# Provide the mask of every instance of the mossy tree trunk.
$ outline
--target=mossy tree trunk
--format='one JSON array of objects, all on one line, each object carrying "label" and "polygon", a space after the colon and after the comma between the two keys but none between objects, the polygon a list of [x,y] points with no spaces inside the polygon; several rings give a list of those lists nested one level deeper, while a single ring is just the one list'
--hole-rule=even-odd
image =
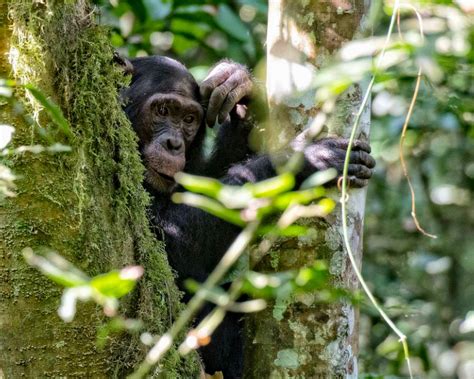
[{"label": "mossy tree trunk", "polygon": [[[17,196],[4,202],[0,214],[1,239],[0,244],[0,377],[12,378],[29,377],[103,377],[122,376],[142,356],[138,341],[125,336],[116,339],[103,350],[96,349],[96,329],[104,318],[96,306],[79,304],[76,319],[70,324],[62,323],[57,314],[61,290],[25,262],[21,254],[22,248],[29,247],[36,251],[53,249],[91,275],[133,263],[145,265],[146,275],[141,281],[139,289],[125,299],[121,313],[143,319],[151,331],[159,333],[169,326],[176,313],[181,307],[177,290],[161,244],[157,242],[148,227],[146,212],[148,198],[141,185],[143,169],[137,152],[135,135],[119,104],[117,90],[125,81],[123,74],[112,65],[112,51],[105,30],[94,23],[95,12],[86,1],[62,1],[0,0],[0,76],[13,78],[19,83],[30,83],[55,100],[61,107],[71,126],[74,136],[66,138],[49,119],[38,103],[19,88],[15,93],[25,106],[25,111],[38,121],[30,125],[4,105],[0,107],[1,122],[16,126],[14,146],[39,144],[48,145],[53,141],[71,146],[71,153],[49,154],[24,154],[15,156],[8,162],[17,176]],[[174,350],[162,367],[170,377],[194,377],[198,366],[194,358],[182,361]]]},{"label": "mossy tree trunk", "polygon": [[[271,144],[278,145],[283,141],[287,141],[313,123],[320,109],[316,107],[314,93],[310,86],[321,65],[331,57],[345,41],[351,40],[359,29],[367,6],[363,0],[337,0],[328,2],[316,0],[275,0],[269,2],[269,14],[267,42],[267,90],[270,106]],[[317,293],[276,299],[275,303],[264,311],[250,317],[247,324],[246,378],[328,378],[357,377],[358,330],[357,326],[358,312],[348,302],[342,301],[326,305],[317,302]],[[359,287],[342,242],[340,210],[338,206],[335,211],[323,220],[309,221],[318,232],[310,238],[283,241],[259,266],[262,271],[280,271],[293,269],[312,264],[316,258],[328,260],[333,285],[353,290]],[[363,97],[363,89],[357,84],[338,99],[335,113],[326,122],[326,133],[331,136],[349,136],[351,127]],[[352,248],[360,264],[362,253],[362,232],[366,189],[350,190],[349,213],[348,218]],[[359,138],[367,139],[370,119],[370,113],[368,107],[363,113]],[[338,201],[339,194],[334,190],[334,199]]]}]

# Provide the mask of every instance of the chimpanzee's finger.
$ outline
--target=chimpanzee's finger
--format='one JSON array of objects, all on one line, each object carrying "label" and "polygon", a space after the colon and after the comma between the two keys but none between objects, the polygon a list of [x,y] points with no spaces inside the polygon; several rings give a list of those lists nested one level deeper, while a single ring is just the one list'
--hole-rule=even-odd
[{"label": "chimpanzee's finger", "polygon": [[349,164],[348,169],[348,175],[356,177],[360,179],[370,179],[372,175],[372,170],[367,167],[367,166],[359,164]]},{"label": "chimpanzee's finger", "polygon": [[369,182],[367,179],[362,179],[355,177],[351,176],[350,178],[349,176],[349,186],[355,188],[361,188],[367,186]]},{"label": "chimpanzee's finger", "polygon": [[252,89],[253,85],[252,80],[246,80],[236,87],[230,92],[228,94],[220,110],[218,118],[218,122],[221,123],[226,119],[228,115],[231,111],[242,98],[249,95]]},{"label": "chimpanzee's finger", "polygon": [[241,84],[244,83],[247,78],[246,72],[242,70],[238,70],[228,77],[226,81],[213,90],[209,102],[206,115],[206,120],[208,125],[211,126],[214,124],[218,114],[219,114],[226,99],[229,93]]},{"label": "chimpanzee's finger", "polygon": [[376,164],[375,159],[369,154],[364,151],[360,150],[356,150],[351,152],[350,157],[350,163],[355,164],[362,164],[370,168],[374,168]]},{"label": "chimpanzee's finger", "polygon": [[226,62],[222,62],[213,69],[211,71],[206,78],[200,85],[200,94],[203,101],[206,102],[210,97],[215,88],[223,83],[232,75],[233,71],[233,66]]},{"label": "chimpanzee's finger", "polygon": [[368,143],[361,140],[355,140],[353,144],[353,150],[361,150],[366,152],[369,153],[371,152],[371,148],[369,144]]},{"label": "chimpanzee's finger", "polygon": [[216,88],[212,93],[210,98],[206,113],[206,121],[207,125],[211,127],[215,124],[217,116],[225,100],[227,95],[232,89],[225,83]]},{"label": "chimpanzee's finger", "polygon": [[[320,140],[325,142],[326,144],[330,146],[335,147],[346,150],[349,144],[349,139],[343,138],[327,138],[322,140]],[[361,150],[366,152],[369,153],[371,152],[371,148],[369,144],[368,143],[361,140],[354,140],[352,148],[352,150]]]}]

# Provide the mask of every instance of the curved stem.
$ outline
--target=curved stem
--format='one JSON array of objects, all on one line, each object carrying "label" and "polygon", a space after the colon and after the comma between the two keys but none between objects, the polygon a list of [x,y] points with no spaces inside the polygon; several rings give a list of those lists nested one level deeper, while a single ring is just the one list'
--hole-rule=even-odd
[{"label": "curved stem", "polygon": [[[408,345],[406,341],[406,336],[401,332],[379,304],[370,290],[361,273],[358,267],[350,245],[348,227],[347,222],[348,214],[346,205],[348,197],[348,171],[350,155],[358,126],[359,126],[361,116],[369,100],[373,86],[375,82],[375,73],[370,81],[363,99],[358,111],[352,127],[344,164],[342,185],[341,194],[341,213],[344,244],[352,266],[355,273],[364,291],[375,308],[387,324],[399,338],[403,346],[404,354],[408,367],[410,378],[413,378],[409,356],[409,352]],[[395,4],[385,42],[376,64],[375,71],[379,68],[385,54],[394,26],[399,5],[399,1],[397,0]]]}]

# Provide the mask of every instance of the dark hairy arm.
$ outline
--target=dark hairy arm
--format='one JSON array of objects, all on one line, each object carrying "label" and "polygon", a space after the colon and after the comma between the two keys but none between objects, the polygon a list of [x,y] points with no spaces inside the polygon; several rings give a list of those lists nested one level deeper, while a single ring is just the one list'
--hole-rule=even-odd
[{"label": "dark hairy arm", "polygon": [[210,71],[207,77],[200,85],[201,101],[205,110],[205,121],[208,126],[214,128],[217,120],[217,133],[212,153],[210,157],[202,168],[202,174],[218,178],[224,176],[231,165],[248,159],[252,154],[249,144],[249,133],[264,116],[261,112],[257,112],[258,108],[264,109],[266,107],[259,107],[259,102],[255,90],[256,86],[253,78],[247,67],[229,60],[223,60],[214,66]]},{"label": "dark hairy arm", "polygon": [[[180,273],[181,278],[191,277],[197,280],[204,280],[208,274],[213,269],[240,231],[240,228],[219,219],[199,209],[158,199],[158,204],[168,204],[156,212],[165,222],[160,223],[165,232],[166,242],[175,255],[169,257],[171,265]],[[344,160],[348,144],[348,140],[340,138],[326,138],[315,142],[304,149],[304,162],[301,170],[297,175],[297,186],[315,172],[335,168],[339,176],[342,175]],[[229,185],[241,185],[248,182],[254,183],[276,175],[276,169],[275,165],[268,155],[254,157],[242,163],[233,165],[220,180]],[[367,143],[360,141],[355,141],[351,152],[349,168],[349,182],[352,187],[362,187],[366,185],[375,165],[375,161],[370,155],[370,147]]]}]

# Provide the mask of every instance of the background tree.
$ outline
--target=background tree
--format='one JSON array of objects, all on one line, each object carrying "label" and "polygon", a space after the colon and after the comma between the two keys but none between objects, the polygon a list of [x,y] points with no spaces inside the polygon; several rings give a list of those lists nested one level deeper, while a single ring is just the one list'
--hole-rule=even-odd
[{"label": "background tree", "polygon": [[[35,117],[29,124],[12,102],[2,102],[2,119],[16,127],[14,146],[42,144],[49,148],[56,142],[70,147],[70,153],[52,154],[48,153],[15,155],[6,162],[17,175],[17,196],[3,202],[1,215],[0,292],[0,372],[7,377],[67,376],[96,377],[122,376],[141,357],[139,345],[128,337],[119,338],[100,351],[96,345],[97,325],[105,319],[95,307],[79,307],[80,312],[71,325],[63,323],[56,313],[60,296],[58,288],[26,263],[20,251],[29,246],[35,251],[55,250],[92,276],[134,262],[147,267],[147,275],[134,295],[124,300],[122,312],[128,316],[140,318],[147,322],[150,331],[163,332],[180,308],[180,297],[161,245],[149,230],[145,210],[148,198],[141,185],[143,169],[136,147],[136,138],[118,102],[117,89],[125,84],[123,74],[112,65],[112,49],[103,28],[96,25],[94,10],[85,2],[33,2],[20,0],[1,4],[1,73],[4,78],[10,75],[18,83],[14,94],[22,99],[27,112]],[[190,377],[197,374],[197,366],[193,358],[183,361],[174,352],[163,365],[172,376]],[[59,104],[67,119],[60,128],[51,121],[42,105],[37,101],[43,92]],[[29,84],[41,89],[40,95],[25,90],[20,84]],[[50,106],[54,118],[60,118],[60,111]]]},{"label": "background tree", "polygon": [[[364,96],[363,90],[358,84],[339,97],[333,118],[325,121],[319,104],[315,101],[313,80],[318,70],[344,42],[350,41],[359,29],[365,10],[363,1],[323,3],[318,1],[271,1],[269,7],[267,45],[267,91],[270,109],[270,148],[276,148],[281,141],[286,144],[303,130],[320,129],[325,124],[327,135],[349,137],[354,120]],[[304,376],[313,377],[328,375],[336,377],[354,375],[358,372],[357,360],[358,342],[357,313],[347,301],[337,301],[322,305],[319,290],[299,296],[289,293],[283,294],[272,304],[263,311],[249,317],[248,323],[246,353],[246,376],[251,377],[273,377]],[[264,271],[284,271],[312,265],[316,259],[328,260],[333,286],[356,290],[358,284],[342,243],[340,210],[336,209],[328,218],[310,223],[314,232],[309,238],[291,239],[280,243],[257,268]],[[349,222],[351,246],[357,260],[361,260],[362,232],[366,189],[351,191]],[[367,140],[370,118],[369,107],[362,114],[362,132],[357,137]]]}]

